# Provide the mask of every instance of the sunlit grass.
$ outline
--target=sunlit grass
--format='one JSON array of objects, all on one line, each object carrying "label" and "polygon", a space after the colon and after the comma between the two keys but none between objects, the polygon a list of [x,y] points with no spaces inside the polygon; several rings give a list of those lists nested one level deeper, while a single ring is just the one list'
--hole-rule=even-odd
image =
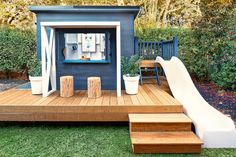
[{"label": "sunlit grass", "polygon": [[[26,157],[43,156],[50,157],[81,156],[105,156],[109,157],[118,156],[124,157],[135,156],[137,155],[132,154],[130,141],[129,136],[128,124],[120,124],[116,123],[112,124],[104,124],[99,123],[95,124],[73,124],[49,123],[51,124],[39,123],[35,124],[35,123],[24,124],[20,123],[0,123],[0,156],[7,157]],[[236,156],[236,149],[204,149],[200,155],[187,154],[189,155],[161,155],[152,154],[148,155],[138,155],[141,156],[198,156],[217,157],[228,156],[226,157]]]}]

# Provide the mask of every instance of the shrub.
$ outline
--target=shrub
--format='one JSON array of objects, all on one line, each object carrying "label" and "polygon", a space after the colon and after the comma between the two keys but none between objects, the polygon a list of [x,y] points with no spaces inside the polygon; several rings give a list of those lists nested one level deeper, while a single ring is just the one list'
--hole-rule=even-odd
[{"label": "shrub", "polygon": [[232,40],[230,41],[226,40],[220,44],[221,54],[217,59],[213,60],[213,62],[211,66],[212,68],[211,72],[210,77],[213,81],[221,87],[228,89],[236,90],[236,41]]},{"label": "shrub", "polygon": [[[203,54],[199,57],[201,57],[205,63],[206,67],[206,73],[207,77],[218,85],[226,89],[236,90],[236,36],[235,38],[236,30],[235,26],[236,22],[236,5],[229,4],[223,4],[216,1],[212,1],[211,5],[206,5],[207,2],[204,1],[202,4],[203,15],[204,15],[200,22],[195,25],[195,31],[194,36],[197,40],[199,45],[199,52]],[[212,9],[212,5],[216,5],[217,10]],[[200,56],[198,54],[194,56]]]},{"label": "shrub", "polygon": [[32,31],[23,31],[16,29],[12,29],[4,27],[1,27],[0,30],[0,71],[3,71],[7,73],[12,72],[27,72],[30,63],[35,61],[34,60],[38,57],[36,57],[36,40],[35,33]]},{"label": "shrub", "polygon": [[139,55],[134,55],[130,57],[128,57],[122,56],[121,59],[121,63],[122,73],[125,75],[127,75],[131,77],[136,76],[138,73],[139,63],[140,59]]},{"label": "shrub", "polygon": [[29,71],[28,72],[30,76],[42,76],[42,70],[41,63],[38,59],[34,59],[36,60],[32,60],[35,62],[31,62],[29,66]]}]

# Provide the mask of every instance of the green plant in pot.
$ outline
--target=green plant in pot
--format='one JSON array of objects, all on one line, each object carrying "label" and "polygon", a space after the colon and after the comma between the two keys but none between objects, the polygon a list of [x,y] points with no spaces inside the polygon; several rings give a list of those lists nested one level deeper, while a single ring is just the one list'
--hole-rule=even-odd
[{"label": "green plant in pot", "polygon": [[36,60],[30,64],[29,71],[28,70],[29,75],[29,79],[31,84],[31,88],[32,94],[42,94],[42,79],[41,62],[38,60]]},{"label": "green plant in pot", "polygon": [[137,94],[138,92],[138,87],[140,76],[138,72],[139,68],[139,65],[140,59],[139,55],[133,55],[129,57],[122,56],[121,59],[121,65],[123,76],[124,81],[125,85],[126,93],[129,94]]}]

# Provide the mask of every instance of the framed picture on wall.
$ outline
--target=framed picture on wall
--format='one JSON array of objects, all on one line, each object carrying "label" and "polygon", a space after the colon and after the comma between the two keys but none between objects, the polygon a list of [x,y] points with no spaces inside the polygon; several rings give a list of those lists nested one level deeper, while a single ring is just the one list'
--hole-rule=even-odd
[{"label": "framed picture on wall", "polygon": [[85,52],[95,52],[96,48],[95,38],[95,34],[89,33],[85,34],[82,34],[82,51]]},{"label": "framed picture on wall", "polygon": [[77,43],[77,34],[76,34],[69,33],[65,35],[66,39],[66,43],[72,44]]},{"label": "framed picture on wall", "polygon": [[96,36],[96,44],[100,44],[100,35],[102,35],[97,33]]},{"label": "framed picture on wall", "polygon": [[101,34],[100,37],[100,48],[101,52],[104,52],[105,50],[105,46],[106,40],[105,42],[106,38],[105,40],[105,34]]},{"label": "framed picture on wall", "polygon": [[78,33],[77,38],[78,43],[82,43],[82,34],[80,33]]}]

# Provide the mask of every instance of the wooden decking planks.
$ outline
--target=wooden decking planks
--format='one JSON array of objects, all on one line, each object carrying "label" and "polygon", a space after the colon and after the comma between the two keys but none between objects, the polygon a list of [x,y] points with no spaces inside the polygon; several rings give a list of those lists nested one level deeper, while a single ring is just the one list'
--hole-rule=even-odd
[{"label": "wooden decking planks", "polygon": [[171,113],[173,114],[131,114],[129,115],[129,119],[131,123],[154,123],[152,122],[159,123],[181,123],[179,122],[184,123],[192,123],[192,122],[186,115],[182,114],[177,114]]},{"label": "wooden decking planks", "polygon": [[[172,144],[202,144],[202,142],[193,132],[187,131],[185,132],[147,132],[132,132],[131,135],[133,139],[132,138],[134,144]],[[158,139],[159,140],[154,140],[154,139]]]},{"label": "wooden decking planks", "polygon": [[[0,93],[0,120],[7,120],[6,115],[7,114],[11,115],[9,119],[14,119],[14,114],[26,114],[23,119],[19,119],[20,115],[15,116],[17,121],[24,120],[31,118],[34,116],[33,120],[37,119],[42,120],[50,120],[54,118],[59,121],[60,120],[65,120],[62,115],[65,114],[65,117],[71,117],[75,116],[70,120],[80,121],[84,120],[88,120],[93,121],[93,119],[97,120],[108,121],[128,121],[128,113],[179,113],[183,111],[182,105],[174,102],[174,98],[170,96],[157,85],[145,84],[139,87],[139,93],[136,95],[127,95],[124,90],[121,97],[116,97],[116,90],[106,90],[102,91],[102,96],[98,98],[87,98],[87,91],[81,90],[75,92],[74,96],[67,98],[63,98],[59,96],[59,91],[57,91],[48,97],[45,98],[40,95],[32,95],[30,90],[24,90],[12,89],[6,92]],[[28,114],[35,114],[33,115],[26,115]],[[78,118],[78,113],[80,115]],[[58,113],[58,117],[56,116]]]},{"label": "wooden decking planks", "polygon": [[40,96],[42,98],[40,99],[31,105],[35,106],[48,105],[48,104],[59,96],[59,92],[57,91],[55,92],[51,95],[49,96],[51,97],[43,97],[43,98]]},{"label": "wooden decking planks", "polygon": [[142,105],[171,105],[180,104],[176,100],[165,92],[160,89],[155,85],[149,84],[151,85],[144,85],[139,87],[139,93],[136,95],[128,95],[123,91],[121,97],[116,97],[116,92],[108,90],[103,92],[101,97],[97,98],[88,98],[86,91],[76,91],[73,97],[66,98],[60,97],[58,91],[54,93],[48,97],[44,98],[39,95],[31,95],[31,92],[28,90],[18,90],[16,89],[2,94],[0,100],[0,106],[8,105],[12,104],[13,105],[39,105],[37,106],[46,105],[68,105],[91,106],[96,105],[106,106],[110,106],[135,105],[133,106]]},{"label": "wooden decking planks", "polygon": [[201,151],[201,145],[203,144],[201,140],[192,132],[188,131],[184,132],[183,131],[181,132],[132,132],[131,135],[131,139],[134,153],[200,153]]},{"label": "wooden decking planks", "polygon": [[190,131],[191,129],[192,120],[185,115],[180,113],[172,113],[166,114],[168,113],[162,114],[152,114],[148,113],[150,114],[129,114],[130,127],[130,131],[135,132],[144,132],[142,131],[150,132],[158,130],[159,131],[177,131],[175,130],[182,131]]}]

